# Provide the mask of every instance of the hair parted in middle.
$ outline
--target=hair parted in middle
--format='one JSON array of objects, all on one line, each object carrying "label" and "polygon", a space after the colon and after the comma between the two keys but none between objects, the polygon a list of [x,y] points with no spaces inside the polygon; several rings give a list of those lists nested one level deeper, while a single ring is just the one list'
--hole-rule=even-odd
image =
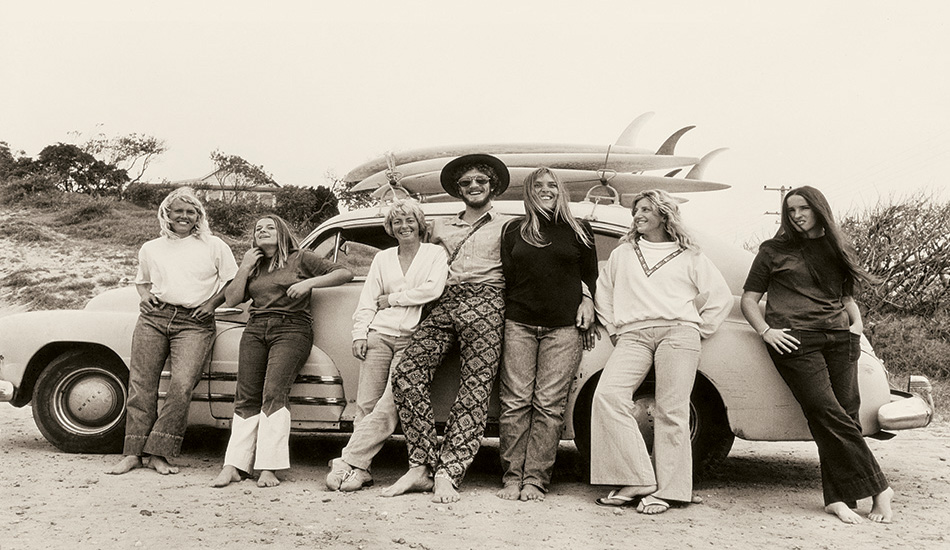
[{"label": "hair parted in middle", "polygon": [[[640,192],[633,197],[631,211],[635,214],[636,206],[641,200],[645,199],[651,202],[663,221],[664,229],[671,239],[684,249],[698,250],[699,248],[683,224],[678,204],[668,192],[660,189],[653,189]],[[636,230],[632,223],[630,228],[625,236],[621,240],[621,242],[633,242],[639,239],[641,235]]]},{"label": "hair parted in middle", "polygon": [[429,228],[426,222],[425,215],[418,201],[411,199],[399,199],[392,202],[391,206],[384,219],[383,226],[386,233],[391,236],[395,237],[392,222],[397,215],[410,215],[414,217],[419,227],[419,237],[422,242],[428,242]]},{"label": "hair parted in middle", "polygon": [[[574,231],[578,241],[588,247],[594,246],[592,238],[577,219],[571,213],[569,203],[569,192],[553,170],[547,167],[539,167],[527,175],[523,181],[523,197],[525,208],[525,216],[520,225],[520,233],[525,242],[535,247],[541,248],[549,245],[540,231],[541,218],[554,222],[560,222],[567,223]],[[553,211],[546,209],[542,204],[534,184],[542,175],[550,175],[557,187],[558,192]]]},{"label": "hair parted in middle", "polygon": [[[279,216],[271,214],[261,216],[254,224],[252,245],[259,248],[256,235],[256,228],[259,223],[265,219],[269,219],[273,221],[277,232],[277,249],[271,258],[267,267],[268,272],[283,268],[287,263],[289,256],[294,252],[300,249],[297,238],[289,224]],[[255,267],[252,271],[251,276],[255,276],[259,274],[261,266],[267,258],[263,258]]]},{"label": "hair parted in middle", "polygon": [[211,235],[211,231],[209,226],[207,213],[202,204],[195,194],[194,190],[188,187],[180,187],[170,192],[163,200],[158,209],[157,215],[160,225],[160,230],[162,235],[168,238],[179,238],[176,233],[172,230],[172,221],[170,217],[171,207],[171,203],[178,200],[190,205],[195,208],[198,214],[198,219],[195,227],[191,234],[199,238]]}]

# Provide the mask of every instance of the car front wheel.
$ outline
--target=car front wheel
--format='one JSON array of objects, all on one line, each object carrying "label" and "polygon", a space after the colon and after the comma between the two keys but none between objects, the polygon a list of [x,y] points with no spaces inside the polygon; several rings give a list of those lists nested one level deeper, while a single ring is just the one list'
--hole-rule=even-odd
[{"label": "car front wheel", "polygon": [[81,351],[61,355],[49,364],[40,375],[35,386],[32,402],[34,420],[44,437],[59,449],[73,453],[112,453],[121,452],[124,434],[128,379],[128,370],[122,362],[95,352]]},{"label": "car front wheel", "polygon": [[[690,399],[690,417],[689,421],[693,458],[693,474],[695,479],[701,479],[713,470],[728,455],[735,438],[729,427],[725,409],[721,399],[713,386],[704,378],[700,376],[696,380]],[[590,435],[591,415],[594,393],[599,379],[599,375],[587,383],[576,400],[573,416],[573,425],[575,436],[575,445],[588,466],[592,450]],[[655,407],[655,383],[651,376],[638,389],[632,397],[635,404],[635,415],[648,450],[652,454],[653,440],[653,415]]]}]

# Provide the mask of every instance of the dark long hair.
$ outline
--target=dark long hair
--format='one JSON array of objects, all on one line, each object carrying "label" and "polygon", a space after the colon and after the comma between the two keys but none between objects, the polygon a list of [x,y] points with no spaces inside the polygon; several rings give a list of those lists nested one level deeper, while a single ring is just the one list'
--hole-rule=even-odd
[{"label": "dark long hair", "polygon": [[[875,284],[880,281],[860,266],[850,240],[841,230],[835,221],[830,205],[824,195],[817,189],[810,186],[802,186],[788,191],[783,200],[781,214],[781,227],[773,240],[781,244],[803,250],[807,237],[804,232],[800,231],[789,215],[788,199],[793,196],[798,196],[804,199],[813,212],[817,226],[824,230],[827,241],[838,260],[840,269],[845,281],[843,291],[848,295],[853,295],[864,284]],[[820,286],[825,287],[820,271],[822,267],[806,255],[805,258],[807,267],[813,279]]]}]

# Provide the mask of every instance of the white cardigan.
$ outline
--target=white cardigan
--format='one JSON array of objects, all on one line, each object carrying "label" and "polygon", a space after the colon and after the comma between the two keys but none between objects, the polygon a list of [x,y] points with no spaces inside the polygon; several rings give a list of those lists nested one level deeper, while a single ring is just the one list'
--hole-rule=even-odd
[{"label": "white cardigan", "polygon": [[[398,248],[394,247],[378,252],[372,262],[354,315],[353,340],[366,339],[370,329],[392,336],[407,336],[413,334],[419,323],[423,305],[438,298],[443,293],[448,271],[446,254],[442,246],[422,242],[407,272],[403,273],[398,257]],[[378,311],[377,301],[378,296],[389,294],[390,307]]]}]

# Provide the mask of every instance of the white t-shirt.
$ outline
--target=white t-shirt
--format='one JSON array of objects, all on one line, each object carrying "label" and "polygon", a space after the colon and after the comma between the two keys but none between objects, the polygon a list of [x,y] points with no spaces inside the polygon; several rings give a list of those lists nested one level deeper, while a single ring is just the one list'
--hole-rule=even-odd
[{"label": "white t-shirt", "polygon": [[197,307],[215,295],[237,273],[237,266],[232,251],[220,238],[212,235],[201,237],[191,236],[184,238],[161,237],[144,243],[139,252],[139,264],[135,284],[151,284],[151,291],[161,302],[190,308]]}]

